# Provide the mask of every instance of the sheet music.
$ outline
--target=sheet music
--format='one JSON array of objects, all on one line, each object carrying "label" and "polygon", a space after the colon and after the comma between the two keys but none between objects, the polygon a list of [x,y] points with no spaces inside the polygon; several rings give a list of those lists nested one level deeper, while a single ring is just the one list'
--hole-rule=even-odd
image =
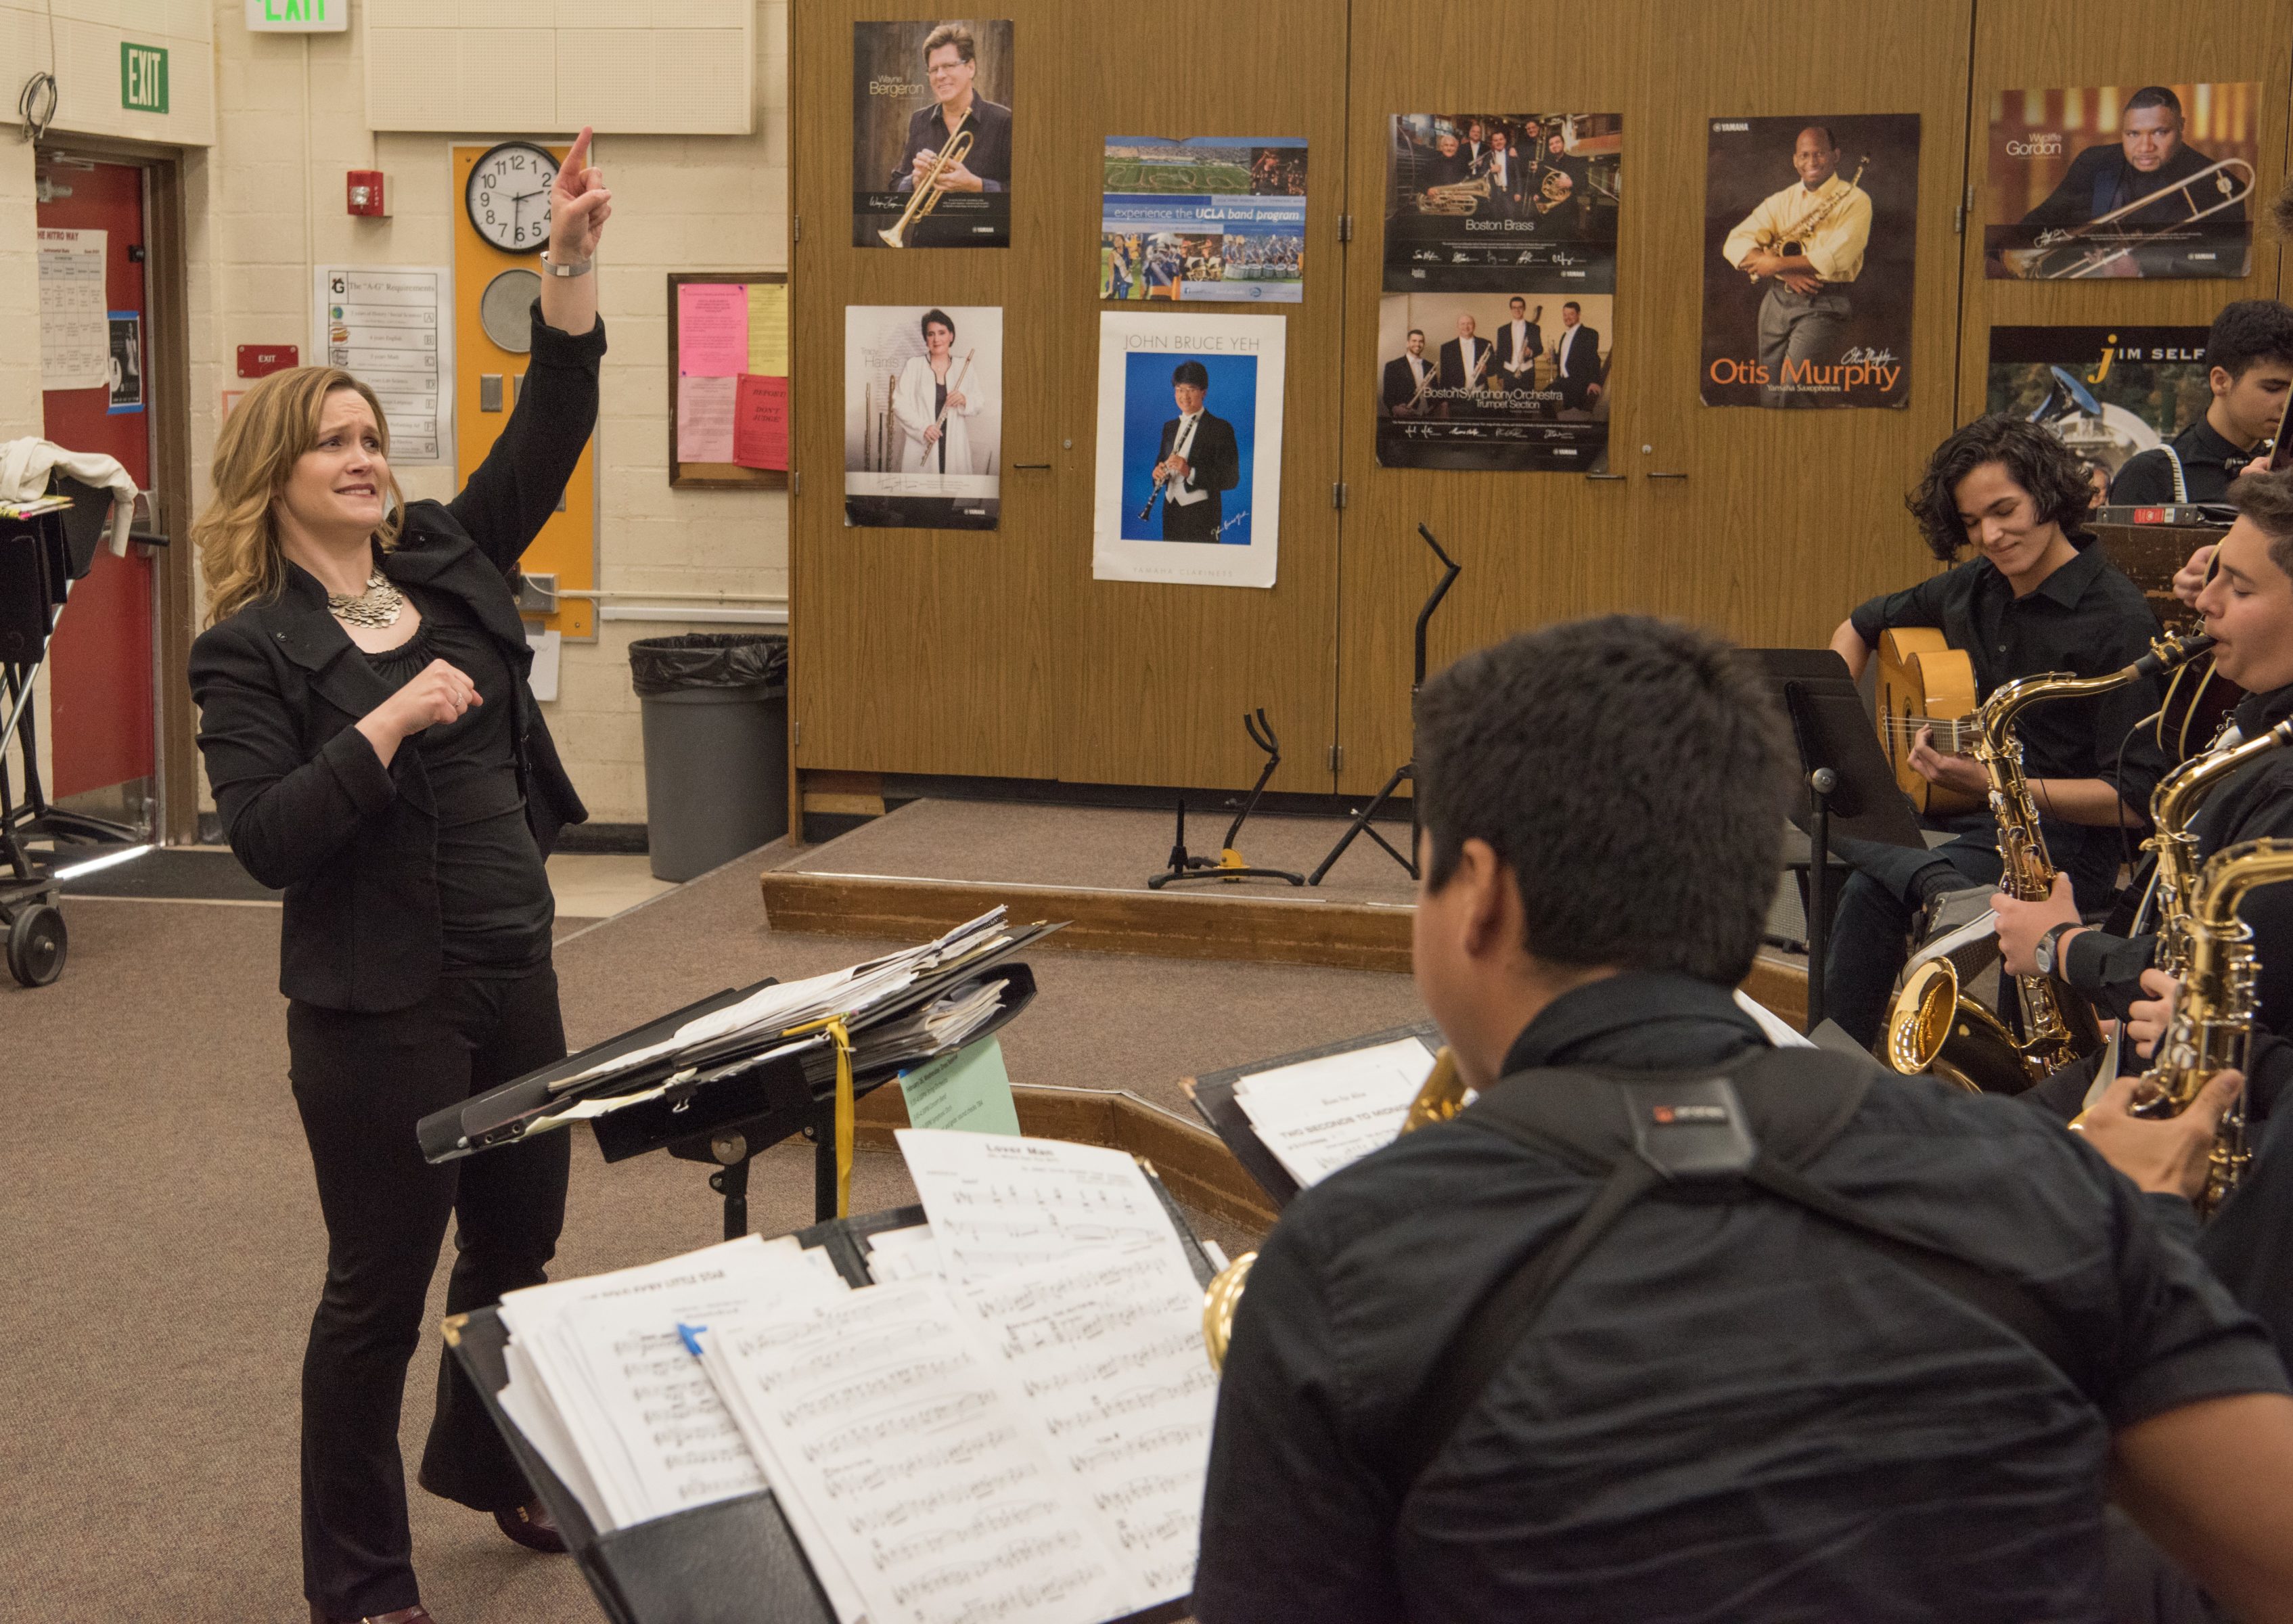
[{"label": "sheet music", "polygon": [[881,1231],[871,1238],[868,1263],[872,1282],[881,1284],[897,1280],[940,1277],[944,1271],[928,1223],[895,1230]]},{"label": "sheet music", "polygon": [[1302,1190],[1344,1166],[1391,1141],[1398,1134],[1409,1106],[1435,1064],[1435,1055],[1420,1038],[1413,1037],[1296,1063],[1249,1076],[1236,1085],[1235,1097],[1261,1140]]},{"label": "sheet music", "polygon": [[554,1402],[547,1397],[526,1349],[513,1341],[503,1348],[508,1380],[497,1397],[504,1412],[579,1503],[594,1528],[602,1531],[616,1526],[577,1443],[565,1427]]},{"label": "sheet music", "polygon": [[1184,1268],[1187,1258],[1171,1218],[1134,1157],[1126,1152],[1064,1141],[904,1128],[895,1134],[932,1228],[935,1246],[947,1278],[960,1284],[983,1279],[1006,1270],[1066,1256],[1080,1247],[1155,1244],[1165,1247]]},{"label": "sheet music", "polygon": [[1032,1417],[1045,1429],[1052,1452],[1080,1479],[1133,1578],[1137,1608],[1187,1595],[1192,1588],[1217,1384],[1202,1342],[1203,1294],[1192,1273],[1163,1247],[1100,1249],[997,1276],[961,1292],[979,1335],[1007,1361]]},{"label": "sheet music", "polygon": [[1092,1624],[1133,1611],[1129,1568],[1107,1542],[1093,1513],[1074,1493],[1072,1474],[1047,1451],[1008,1367],[972,1333],[973,1316],[936,1280],[878,1286],[768,1323],[734,1321],[702,1335],[703,1360],[760,1458],[817,1573],[842,1575],[861,1597],[870,1624],[963,1624],[990,1620],[1022,1624]]}]

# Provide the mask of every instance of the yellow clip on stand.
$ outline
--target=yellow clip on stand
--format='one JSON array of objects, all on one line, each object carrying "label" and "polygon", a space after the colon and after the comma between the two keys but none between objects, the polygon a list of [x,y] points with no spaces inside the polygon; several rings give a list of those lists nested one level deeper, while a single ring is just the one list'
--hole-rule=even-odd
[{"label": "yellow clip on stand", "polygon": [[1176,835],[1165,870],[1151,876],[1146,883],[1157,891],[1171,883],[1196,880],[1214,880],[1229,882],[1253,878],[1276,879],[1301,887],[1307,882],[1302,874],[1250,866],[1236,846],[1239,832],[1281,761],[1278,740],[1261,706],[1253,715],[1245,712],[1244,727],[1252,743],[1268,757],[1253,789],[1227,832],[1218,859],[1191,857],[1187,851],[1184,839],[1186,809],[1183,797],[1178,802]]},{"label": "yellow clip on stand", "polygon": [[836,1216],[842,1219],[850,1215],[849,1188],[855,1152],[855,1098],[851,1041],[844,1017],[837,1016],[791,1029],[783,1035],[795,1036],[822,1030],[833,1040],[837,1053],[833,1122],[837,1189]]}]

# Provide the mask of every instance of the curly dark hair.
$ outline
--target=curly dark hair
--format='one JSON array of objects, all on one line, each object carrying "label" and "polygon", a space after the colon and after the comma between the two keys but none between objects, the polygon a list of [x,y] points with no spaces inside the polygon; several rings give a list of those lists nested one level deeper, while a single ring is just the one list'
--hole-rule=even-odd
[{"label": "curly dark hair", "polygon": [[2280,570],[2293,577],[2293,467],[2269,472],[2258,465],[2232,482],[2226,499],[2267,538],[2269,556]]},{"label": "curly dark hair", "polygon": [[2220,367],[2235,381],[2263,361],[2293,366],[2293,309],[2275,300],[2252,299],[2232,302],[2217,313],[2209,329],[2204,363],[2209,368]]},{"label": "curly dark hair", "polygon": [[1906,504],[1931,552],[1942,562],[1952,562],[1969,540],[1955,497],[1957,484],[1978,467],[1991,462],[2002,464],[2013,482],[2032,498],[2039,522],[2055,522],[2073,539],[2084,536],[2082,521],[2092,499],[2092,489],[2078,457],[2050,432],[2022,418],[2003,413],[1981,417],[1956,431],[1935,451],[1917,487],[1906,497]]}]

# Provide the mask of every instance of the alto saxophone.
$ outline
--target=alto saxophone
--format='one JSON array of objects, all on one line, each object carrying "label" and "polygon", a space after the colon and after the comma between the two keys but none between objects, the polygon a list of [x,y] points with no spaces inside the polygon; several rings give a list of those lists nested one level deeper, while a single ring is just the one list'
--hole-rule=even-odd
[{"label": "alto saxophone", "polygon": [[[2255,1009],[2257,967],[2250,928],[2236,916],[2247,891],[2293,878],[2293,841],[2263,839],[2228,847],[2205,864],[2185,914],[2186,963],[2173,1016],[2157,1047],[2152,1070],[2143,1077],[2129,1110],[2138,1116],[2171,1117],[2187,1108],[2212,1076],[2224,1069],[2248,1070]],[[2224,1114],[2210,1155],[2207,1182],[2196,1203],[2201,1214],[2211,1214],[2235,1188],[2250,1163],[2242,1096]]]},{"label": "alto saxophone", "polygon": [[[1884,1027],[1883,1059],[1904,1076],[1928,1073],[1972,1092],[2018,1092],[2102,1045],[2098,1020],[2082,999],[2064,995],[2049,975],[2013,978],[2022,1025],[2019,1039],[1997,1015],[1961,992],[1957,967],[1948,956],[1939,955],[1913,965],[1891,1003]],[[2150,653],[2114,672],[2087,679],[2056,671],[2003,684],[1986,699],[1977,715],[1974,754],[1986,771],[2003,868],[2000,889],[2022,901],[2045,900],[2055,876],[2022,767],[2022,745],[2011,725],[2022,710],[2046,700],[2097,695],[2179,667],[2214,646],[2211,637],[2157,639]]]},{"label": "alto saxophone", "polygon": [[2150,914],[2157,922],[2157,943],[2152,963],[2178,979],[2187,970],[2189,946],[2186,932],[2190,906],[2199,879],[2198,840],[2189,827],[2197,811],[2216,787],[2250,761],[2293,743],[2293,720],[2280,723],[2262,736],[2201,755],[2182,764],[2160,780],[2151,798],[2152,834],[2143,846],[2157,857]]},{"label": "alto saxophone", "polygon": [[[1215,1276],[1205,1291],[1202,1333],[1212,1370],[1221,1370],[1246,1279],[1258,1255],[1252,1251],[1236,1258]],[[1464,1107],[1467,1091],[1458,1073],[1451,1049],[1443,1046],[1431,1070],[1413,1100],[1396,1137],[1455,1116]]]}]

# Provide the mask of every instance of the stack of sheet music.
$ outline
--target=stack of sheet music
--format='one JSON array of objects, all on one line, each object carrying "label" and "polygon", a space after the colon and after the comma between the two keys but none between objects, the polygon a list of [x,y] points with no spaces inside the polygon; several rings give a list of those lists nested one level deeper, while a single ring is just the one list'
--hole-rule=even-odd
[{"label": "stack of sheet music", "polygon": [[1235,1085],[1234,1099],[1249,1118],[1253,1130],[1301,1190],[1391,1141],[1398,1133],[1409,1106],[1435,1064],[1435,1054],[1419,1038],[1411,1037],[1253,1073]]},{"label": "stack of sheet music", "polygon": [[590,1510],[603,1531],[769,1486],[841,1624],[913,1624],[952,1617],[1098,1624],[1190,1593],[1216,1382],[1201,1345],[1202,1293],[1167,1208],[1128,1154],[1058,1141],[908,1129],[898,1135],[928,1222],[873,1237],[870,1287],[847,1291],[818,1253],[749,1238],[639,1269],[513,1294],[503,1303],[512,1381],[503,1408]]}]

